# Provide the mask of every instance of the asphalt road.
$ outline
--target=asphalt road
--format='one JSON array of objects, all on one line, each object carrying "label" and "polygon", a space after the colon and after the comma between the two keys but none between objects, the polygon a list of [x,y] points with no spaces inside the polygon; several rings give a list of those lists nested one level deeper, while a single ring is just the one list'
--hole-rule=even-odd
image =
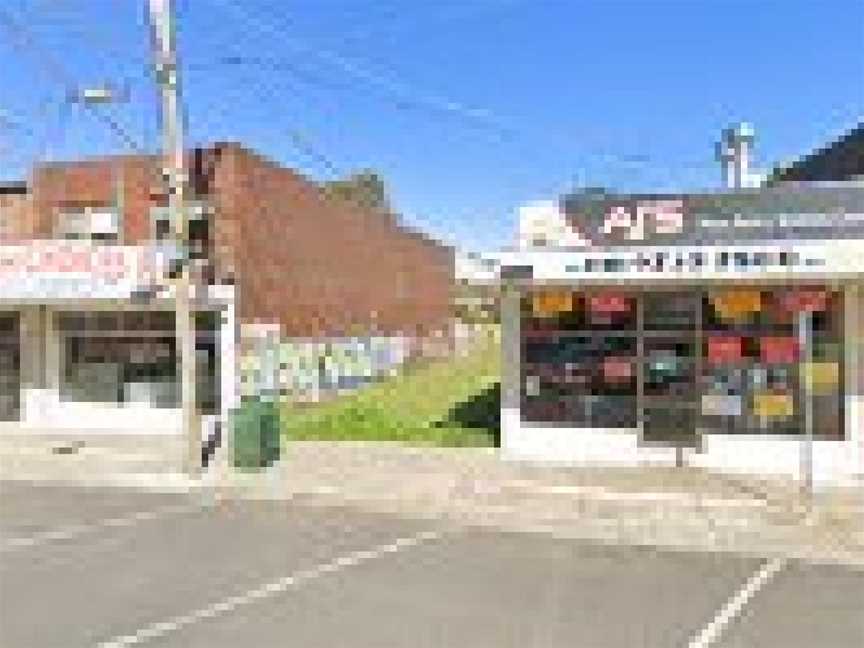
[{"label": "asphalt road", "polygon": [[538,535],[460,528],[299,502],[235,502],[215,507],[202,506],[188,496],[35,486],[0,481],[0,645],[4,648],[143,646],[264,648],[274,646],[345,648],[518,647],[729,648],[782,647],[860,648],[864,643],[864,572],[837,566],[820,566],[728,554],[663,552],[647,548],[599,545]]}]

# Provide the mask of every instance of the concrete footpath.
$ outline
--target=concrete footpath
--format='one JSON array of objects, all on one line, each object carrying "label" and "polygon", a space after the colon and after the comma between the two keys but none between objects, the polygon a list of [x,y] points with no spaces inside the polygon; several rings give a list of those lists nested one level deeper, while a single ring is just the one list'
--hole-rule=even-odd
[{"label": "concrete footpath", "polygon": [[[287,444],[282,461],[265,471],[251,474],[212,472],[195,481],[173,472],[116,471],[87,469],[80,459],[57,457],[52,468],[29,475],[30,479],[120,486],[159,491],[199,490],[205,500],[222,503],[240,499],[304,499],[414,517],[447,520],[460,525],[476,525],[627,544],[737,552],[764,556],[773,555],[864,566],[864,486],[819,491],[810,499],[800,495],[798,485],[791,480],[731,476],[688,467],[646,466],[635,468],[586,466],[554,466],[505,460],[496,449],[417,448],[387,443],[336,443],[294,442]],[[3,478],[23,478],[3,470]]]}]

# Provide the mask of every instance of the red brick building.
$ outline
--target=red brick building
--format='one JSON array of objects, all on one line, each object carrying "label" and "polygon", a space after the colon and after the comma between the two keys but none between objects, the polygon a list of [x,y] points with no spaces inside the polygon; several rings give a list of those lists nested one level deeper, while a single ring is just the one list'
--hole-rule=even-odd
[{"label": "red brick building", "polygon": [[[190,228],[198,259],[212,282],[235,283],[241,322],[279,323],[283,336],[319,337],[374,333],[424,336],[446,328],[449,320],[454,267],[453,250],[397,223],[393,215],[366,211],[334,198],[326,198],[319,187],[295,172],[235,143],[221,143],[189,153],[188,164],[192,221]],[[27,188],[11,186],[3,197],[0,240],[55,238],[92,238],[132,246],[170,235],[158,156],[116,156],[108,158],[45,164],[35,168]]]}]

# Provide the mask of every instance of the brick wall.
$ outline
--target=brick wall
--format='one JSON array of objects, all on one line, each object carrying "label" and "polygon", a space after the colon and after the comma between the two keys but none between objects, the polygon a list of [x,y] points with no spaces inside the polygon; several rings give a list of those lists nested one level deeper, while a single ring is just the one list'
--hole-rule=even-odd
[{"label": "brick wall", "polygon": [[237,241],[227,251],[237,270],[241,318],[281,322],[285,336],[343,335],[374,330],[384,334],[425,335],[446,325],[449,317],[453,267],[452,251],[415,233],[402,229],[387,215],[364,212],[338,201],[325,199],[317,187],[291,171],[237,145],[223,145],[214,183],[218,200],[219,228],[228,231],[217,233],[217,241]]},{"label": "brick wall", "polygon": [[0,190],[0,243],[31,238],[33,226],[30,196],[23,187],[7,188],[3,186]]},{"label": "brick wall", "polygon": [[[221,144],[189,154],[190,195],[208,198],[214,208],[211,253],[220,277],[232,276],[238,287],[239,314],[242,321],[280,322],[284,335],[312,337],[366,333],[422,335],[445,327],[449,319],[453,276],[452,250],[398,226],[389,215],[365,212],[333,199],[325,199],[319,189],[305,178],[236,144]],[[165,201],[161,192],[160,159],[153,156],[121,156],[36,167],[31,181],[32,205],[23,228],[34,238],[52,237],[57,210],[71,206],[112,206],[122,193],[124,244],[136,244],[151,237],[149,207]]]},{"label": "brick wall", "polygon": [[35,217],[36,237],[51,237],[54,228],[57,211],[64,208],[88,205],[93,206],[113,206],[118,198],[122,199],[123,213],[123,244],[134,244],[150,237],[149,207],[157,202],[160,186],[160,165],[157,158],[146,156],[119,156],[106,159],[87,160],[68,163],[52,163],[37,167],[34,171],[31,183]]}]

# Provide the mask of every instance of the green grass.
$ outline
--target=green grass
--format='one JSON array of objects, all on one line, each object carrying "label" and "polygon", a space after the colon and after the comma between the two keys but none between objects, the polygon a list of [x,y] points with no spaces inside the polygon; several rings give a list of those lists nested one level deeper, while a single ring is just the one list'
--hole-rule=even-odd
[{"label": "green grass", "polygon": [[285,406],[283,413],[283,432],[288,439],[313,440],[394,441],[422,445],[453,446],[491,446],[497,438],[495,387],[500,381],[500,360],[499,345],[489,341],[466,357],[435,361],[406,370],[403,374],[366,387],[357,392],[326,403],[310,406]]}]

